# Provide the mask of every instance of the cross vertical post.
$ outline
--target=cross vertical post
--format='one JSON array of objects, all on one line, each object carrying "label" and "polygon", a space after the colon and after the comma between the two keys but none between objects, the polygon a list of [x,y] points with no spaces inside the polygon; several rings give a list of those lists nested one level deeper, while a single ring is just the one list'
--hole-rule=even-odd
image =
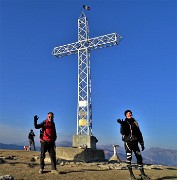
[{"label": "cross vertical post", "polygon": [[92,113],[91,94],[91,83],[90,64],[90,53],[86,43],[88,42],[89,38],[89,31],[88,20],[84,13],[82,13],[78,20],[78,40],[80,47],[78,50],[78,98],[77,117],[77,135],[81,135],[85,134],[88,135],[92,135]]}]

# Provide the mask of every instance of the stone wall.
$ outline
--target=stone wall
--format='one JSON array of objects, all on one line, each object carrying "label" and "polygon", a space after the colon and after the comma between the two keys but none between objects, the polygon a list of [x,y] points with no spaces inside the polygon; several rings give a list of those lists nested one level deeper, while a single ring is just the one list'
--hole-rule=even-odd
[{"label": "stone wall", "polygon": [[103,150],[92,149],[88,148],[84,149],[80,148],[64,147],[56,147],[56,155],[58,159],[72,161],[80,161],[84,162],[101,161],[105,161],[105,157],[104,152]]}]

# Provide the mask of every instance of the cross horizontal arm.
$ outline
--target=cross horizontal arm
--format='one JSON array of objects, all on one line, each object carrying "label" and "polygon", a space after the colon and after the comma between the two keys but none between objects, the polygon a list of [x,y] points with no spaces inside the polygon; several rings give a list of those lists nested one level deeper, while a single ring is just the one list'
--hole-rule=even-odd
[{"label": "cross horizontal arm", "polygon": [[59,57],[65,56],[68,55],[74,54],[78,52],[79,44],[80,43],[76,42],[74,43],[73,43],[57,47],[55,47],[52,53],[54,56]]},{"label": "cross horizontal arm", "polygon": [[52,53],[54,56],[59,57],[60,57],[77,53],[79,49],[80,50],[88,48],[90,50],[102,48],[111,46],[116,45],[118,45],[122,38],[122,37],[117,35],[116,33],[111,33],[113,34],[102,35],[104,36],[99,36],[94,38],[88,39],[81,41],[65,45],[57,47],[55,47]]},{"label": "cross horizontal arm", "polygon": [[89,39],[89,44],[88,48],[91,50],[96,49],[107,47],[115,45],[118,45],[122,38],[122,37],[116,34],[117,33],[111,33],[113,34],[109,34],[101,36],[94,38]]}]

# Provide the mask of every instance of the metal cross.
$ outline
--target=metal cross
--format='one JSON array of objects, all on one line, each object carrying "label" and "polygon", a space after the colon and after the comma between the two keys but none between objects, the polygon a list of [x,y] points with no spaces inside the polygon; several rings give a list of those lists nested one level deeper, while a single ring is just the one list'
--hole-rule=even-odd
[{"label": "metal cross", "polygon": [[90,51],[96,49],[118,45],[122,38],[123,37],[119,36],[115,33],[105,35],[93,38],[89,38],[89,31],[88,20],[83,11],[82,13],[78,20],[78,42],[76,42],[69,44],[61,46],[55,47],[52,53],[55,56],[59,58],[60,57],[64,56],[78,53],[78,94],[77,115],[77,135],[88,135],[92,136],[92,113],[91,82],[90,61]]}]

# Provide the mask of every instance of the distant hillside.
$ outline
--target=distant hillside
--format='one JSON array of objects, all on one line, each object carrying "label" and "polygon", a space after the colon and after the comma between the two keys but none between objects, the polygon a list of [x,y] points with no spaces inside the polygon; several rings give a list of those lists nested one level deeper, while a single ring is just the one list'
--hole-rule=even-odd
[{"label": "distant hillside", "polygon": [[[21,145],[9,144],[0,143],[0,149],[14,150],[23,150],[24,148],[25,147]],[[36,147],[36,151],[39,151],[40,149],[40,147]]]},{"label": "distant hillside", "polygon": [[144,160],[146,163],[152,164],[156,164],[172,166],[177,166],[177,150],[165,149],[160,148],[156,147],[157,148],[152,147],[154,148],[151,148],[143,152],[143,156],[145,157]]},{"label": "distant hillside", "polygon": [[[152,147],[154,148],[146,149],[142,152],[143,160],[144,164],[154,164],[172,166],[176,166],[177,168],[177,150],[165,149],[160,148],[156,147]],[[104,150],[106,159],[108,159],[108,161],[113,154],[113,147],[110,145],[97,145],[97,149],[101,149]],[[12,144],[6,144],[0,143],[0,149],[19,150],[23,150],[23,146]],[[117,151],[119,158],[123,161],[127,160],[126,159],[126,156],[125,151],[123,147],[117,147]],[[64,147],[71,147],[72,145],[72,143],[67,141],[63,141],[58,144],[57,145],[57,146]],[[37,151],[41,150],[40,149],[40,147],[36,147]],[[136,162],[136,160],[134,156],[133,157],[133,162]]]},{"label": "distant hillside", "polygon": [[[24,148],[24,146],[20,145],[12,144],[8,144],[0,143],[0,149],[15,150],[23,150]],[[62,141],[57,144],[56,145],[56,146],[65,147],[71,147],[72,146],[72,142],[66,141]],[[40,149],[40,147],[38,146],[36,146],[36,150],[39,151]]]},{"label": "distant hillside", "polygon": [[68,141],[61,141],[57,144],[56,145],[56,146],[65,147],[72,147],[72,142]]},{"label": "distant hillside", "polygon": [[4,149],[15,150],[22,150],[23,148],[23,146],[12,144],[6,144],[0,143],[0,149]]},{"label": "distant hillside", "polygon": [[[173,166],[177,166],[177,150],[165,149],[164,149],[157,147],[153,147],[149,149],[145,149],[142,153],[143,159],[144,164],[155,164],[162,165]],[[110,159],[110,158],[113,154],[113,147],[110,145],[98,145],[97,147],[100,149],[104,150],[105,152],[106,159]],[[119,157],[122,161],[126,160],[126,156],[125,151],[123,147],[117,147],[117,152]],[[132,162],[136,162],[136,159],[134,155],[133,158]]]}]

